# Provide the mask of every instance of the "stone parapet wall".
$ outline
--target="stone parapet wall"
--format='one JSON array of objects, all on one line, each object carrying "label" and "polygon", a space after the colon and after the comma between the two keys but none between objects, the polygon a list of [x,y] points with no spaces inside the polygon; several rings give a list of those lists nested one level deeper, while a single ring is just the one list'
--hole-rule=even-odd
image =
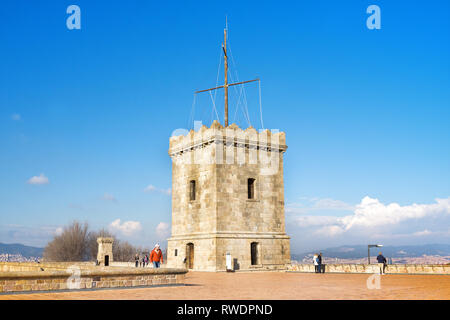
[{"label": "stone parapet wall", "polygon": [[44,271],[64,271],[69,267],[73,265],[77,265],[81,269],[87,269],[92,268],[96,264],[93,262],[44,262],[40,263],[34,262],[0,262],[0,272],[20,272],[43,271],[40,269],[44,269]]},{"label": "stone parapet wall", "polygon": [[[135,262],[118,262],[114,261],[110,263],[110,266],[115,267],[135,267]],[[151,266],[151,264],[148,265]]]},{"label": "stone parapet wall", "polygon": [[[386,265],[385,272],[387,274],[450,274],[450,265],[433,265],[399,264]],[[326,273],[379,273],[381,265],[377,264],[327,264],[323,265]],[[295,272],[315,273],[315,269],[313,264],[293,264],[288,266],[288,271]]]},{"label": "stone parapet wall", "polygon": [[114,288],[121,287],[153,286],[158,285],[179,285],[184,284],[186,269],[164,268],[159,269],[147,268],[96,267],[82,267],[76,270],[76,265],[72,265],[72,269],[45,271],[18,271],[0,272],[0,293],[31,291],[65,290],[72,289]]},{"label": "stone parapet wall", "polygon": [[264,148],[266,151],[283,152],[287,149],[285,136],[285,132],[273,132],[267,129],[259,132],[254,128],[250,127],[244,130],[233,124],[225,128],[215,119],[210,128],[203,125],[198,131],[192,130],[188,132],[179,132],[179,135],[174,135],[170,138],[169,155],[172,157],[188,152],[203,148],[208,145],[214,144],[218,142],[225,144],[233,142],[236,147],[259,150]]}]

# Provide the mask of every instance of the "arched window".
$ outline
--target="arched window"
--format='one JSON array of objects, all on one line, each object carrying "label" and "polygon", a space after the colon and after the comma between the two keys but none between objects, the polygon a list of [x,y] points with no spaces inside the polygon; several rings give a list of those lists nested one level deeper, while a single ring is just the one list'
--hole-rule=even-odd
[{"label": "arched window", "polygon": [[196,182],[195,180],[191,180],[190,183],[190,190],[189,188],[190,196],[190,200],[192,201],[196,199]]},{"label": "arched window", "polygon": [[248,181],[248,199],[254,199],[255,195],[255,179],[251,178],[249,178]]}]

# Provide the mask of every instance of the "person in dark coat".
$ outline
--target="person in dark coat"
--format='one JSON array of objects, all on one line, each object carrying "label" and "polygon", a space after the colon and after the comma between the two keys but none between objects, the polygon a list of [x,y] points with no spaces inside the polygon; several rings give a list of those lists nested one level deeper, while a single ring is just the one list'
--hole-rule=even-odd
[{"label": "person in dark coat", "polygon": [[381,274],[384,274],[385,273],[385,269],[387,261],[385,257],[382,254],[382,252],[379,252],[379,255],[377,257],[377,261],[379,264],[383,264],[381,268]]},{"label": "person in dark coat", "polygon": [[139,265],[139,255],[140,254],[136,253],[135,258],[135,267],[138,267]]},{"label": "person in dark coat", "polygon": [[319,273],[324,273],[325,269],[324,271],[324,265],[322,263],[322,253],[320,252],[318,256],[318,269]]}]

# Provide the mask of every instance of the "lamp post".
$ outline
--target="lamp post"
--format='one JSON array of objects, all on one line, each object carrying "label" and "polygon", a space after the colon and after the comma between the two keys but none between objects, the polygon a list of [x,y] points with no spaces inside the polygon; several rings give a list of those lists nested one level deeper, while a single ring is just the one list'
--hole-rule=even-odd
[{"label": "lamp post", "polygon": [[368,245],[368,264],[370,264],[370,248],[373,247],[381,247],[384,245],[378,244],[371,244],[373,245]]}]

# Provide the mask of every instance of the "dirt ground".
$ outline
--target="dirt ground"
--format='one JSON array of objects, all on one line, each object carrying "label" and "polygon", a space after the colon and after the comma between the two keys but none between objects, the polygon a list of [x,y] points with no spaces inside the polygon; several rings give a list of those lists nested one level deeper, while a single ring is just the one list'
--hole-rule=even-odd
[{"label": "dirt ground", "polygon": [[[186,286],[159,287],[149,288],[111,289],[85,291],[0,295],[0,300],[32,299],[43,300],[63,299],[67,300],[90,299],[104,299],[108,300],[123,299],[151,300],[158,299],[187,299],[191,300],[204,299],[228,299],[232,300],[257,299],[395,299],[450,299],[450,275],[381,275],[380,289],[368,289],[367,280],[370,275],[360,274],[317,274],[273,272],[233,273],[223,273],[189,272],[186,277]],[[371,286],[376,286],[374,281]]]}]

